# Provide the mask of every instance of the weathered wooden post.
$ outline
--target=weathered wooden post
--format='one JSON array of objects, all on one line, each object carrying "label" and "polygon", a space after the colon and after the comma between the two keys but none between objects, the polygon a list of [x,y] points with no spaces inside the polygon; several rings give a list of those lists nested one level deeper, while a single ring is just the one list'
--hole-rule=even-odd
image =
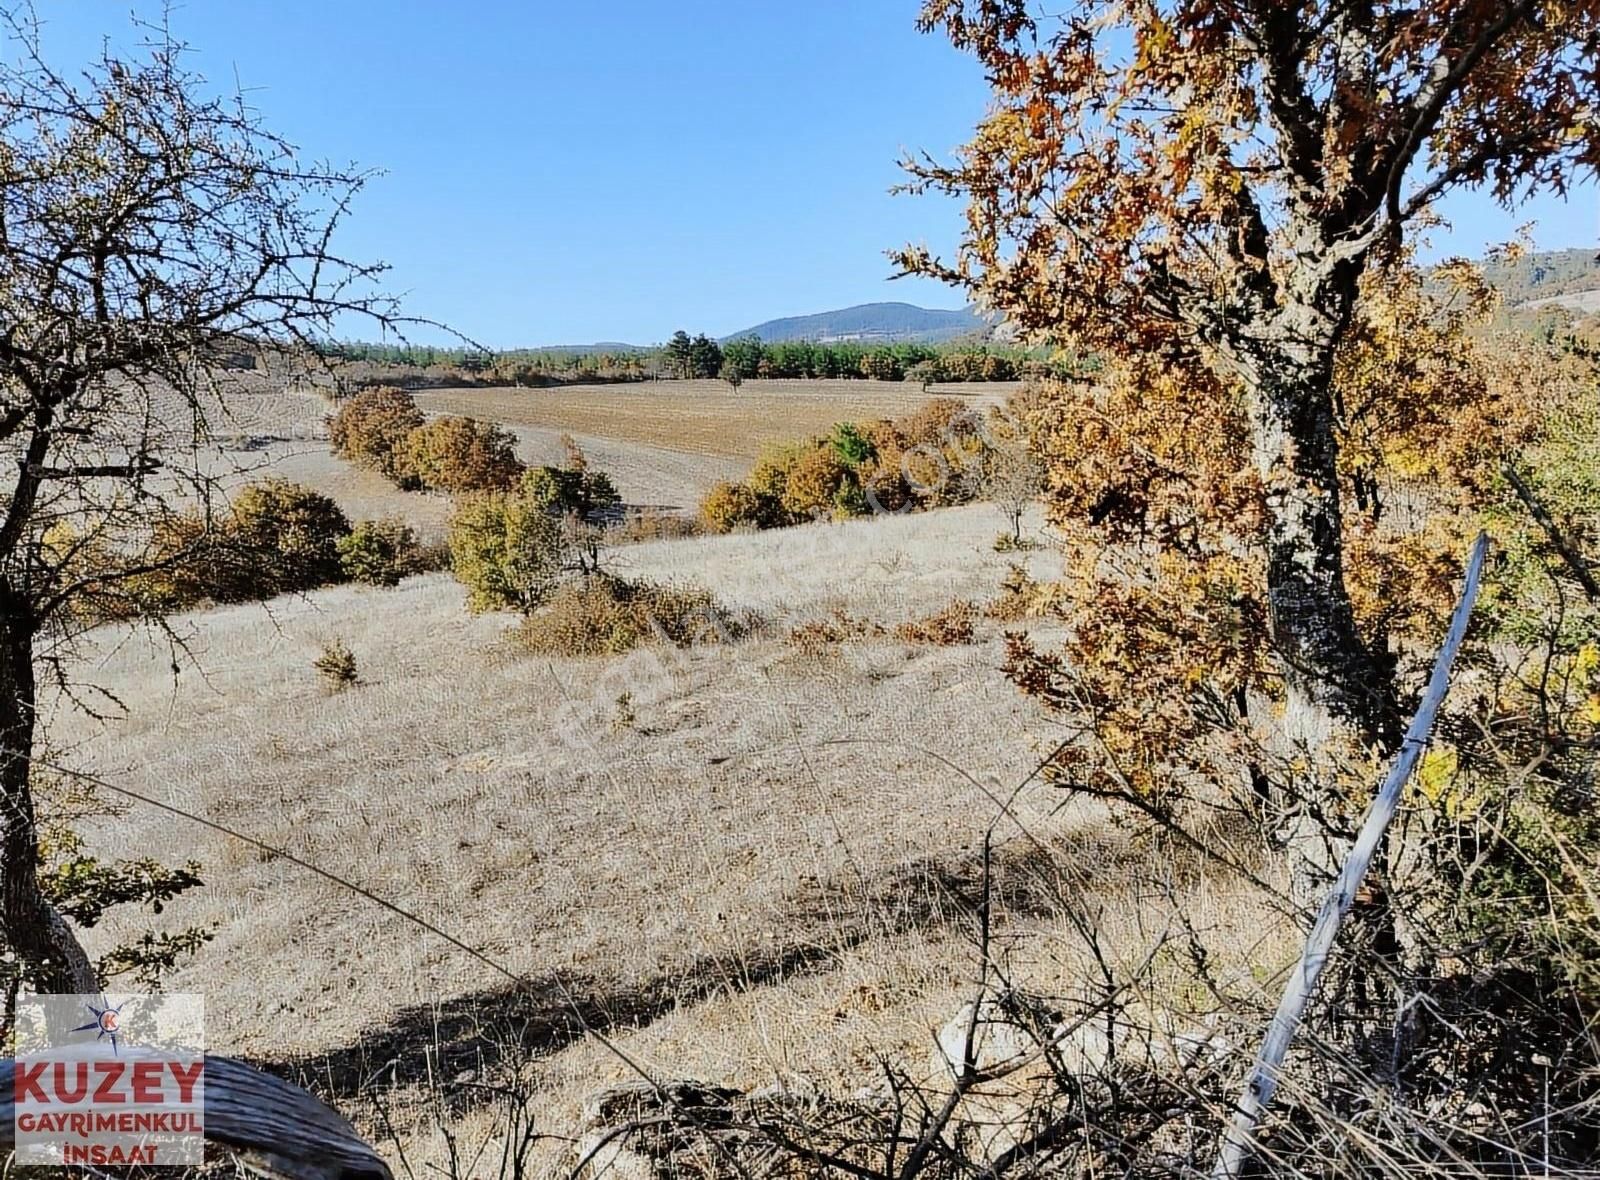
[{"label": "weathered wooden post", "polygon": [[1214,1180],[1237,1180],[1253,1146],[1256,1125],[1275,1092],[1282,1063],[1331,950],[1341,922],[1349,910],[1397,808],[1400,795],[1426,745],[1435,717],[1447,693],[1452,665],[1465,634],[1478,590],[1488,545],[1488,536],[1480,534],[1473,548],[1466,572],[1466,581],[1422,702],[1405,736],[1395,762],[1375,798],[1356,841],[1317,916],[1301,958],[1292,973],[1223,1142],[1213,1174]]}]

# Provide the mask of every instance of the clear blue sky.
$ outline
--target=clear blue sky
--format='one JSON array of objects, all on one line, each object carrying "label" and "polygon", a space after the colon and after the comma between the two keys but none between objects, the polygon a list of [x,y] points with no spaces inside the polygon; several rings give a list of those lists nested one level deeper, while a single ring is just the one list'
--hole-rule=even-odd
[{"label": "clear blue sky", "polygon": [[[347,254],[384,259],[411,312],[451,323],[489,346],[660,340],[679,327],[722,335],[769,318],[885,299],[959,307],[960,294],[923,280],[892,282],[884,250],[910,240],[948,249],[959,231],[960,207],[944,199],[889,196],[904,148],[946,154],[965,138],[985,105],[983,82],[975,63],[914,28],[918,0],[725,0],[561,2],[557,0],[274,0],[270,3],[192,0],[173,10],[174,33],[195,47],[194,66],[221,88],[241,82],[270,125],[310,154],[385,169],[359,204],[343,241]],[[1564,204],[1545,198],[1509,217],[1478,197],[1454,198],[1444,209],[1457,233],[1435,235],[1435,253],[1474,253],[1532,219],[1540,247],[1593,246],[1600,237],[1594,188]],[[75,0],[42,4],[47,56],[64,63],[93,53],[106,37],[120,48],[134,42],[129,13],[160,14],[147,0]]]}]

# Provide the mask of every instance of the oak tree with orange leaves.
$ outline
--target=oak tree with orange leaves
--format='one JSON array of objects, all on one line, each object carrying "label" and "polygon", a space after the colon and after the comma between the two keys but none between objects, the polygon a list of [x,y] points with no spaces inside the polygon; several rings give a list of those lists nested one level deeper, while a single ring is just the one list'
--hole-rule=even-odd
[{"label": "oak tree with orange leaves", "polygon": [[[966,227],[957,257],[943,260],[918,247],[900,252],[903,268],[961,285],[1031,336],[1079,346],[1149,376],[1144,395],[1192,400],[1194,437],[1174,447],[1225,454],[1237,440],[1259,489],[1216,486],[1260,506],[1268,623],[1276,665],[1294,710],[1386,744],[1398,735],[1391,660],[1359,626],[1347,566],[1346,496],[1354,484],[1339,452],[1349,435],[1334,373],[1357,316],[1363,277],[1402,255],[1409,233],[1438,198],[1457,188],[1483,188],[1508,207],[1535,190],[1562,192],[1599,164],[1600,1],[1573,0],[1073,0],[1046,18],[1022,0],[928,0],[920,20],[981,60],[993,92],[993,107],[954,162],[912,161],[913,185],[966,198]],[[1111,502],[1084,506],[1103,516],[1127,507]]]}]

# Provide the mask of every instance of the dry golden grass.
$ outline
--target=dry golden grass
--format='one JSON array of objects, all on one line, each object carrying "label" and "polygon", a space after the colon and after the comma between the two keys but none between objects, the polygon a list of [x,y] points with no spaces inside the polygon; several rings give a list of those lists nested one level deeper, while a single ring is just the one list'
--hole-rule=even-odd
[{"label": "dry golden grass", "polygon": [[[798,1070],[848,1090],[872,1080],[877,1051],[925,1061],[931,1033],[969,993],[977,848],[996,815],[995,795],[1022,781],[1054,734],[999,674],[999,625],[985,622],[969,647],[850,642],[823,665],[776,638],[684,651],[648,647],[603,662],[527,656],[507,640],[513,619],[469,615],[452,580],[429,574],[391,591],[343,587],[269,604],[226,608],[179,619],[199,666],[173,679],[165,649],[109,628],[85,651],[84,677],[128,703],[125,717],[98,724],[57,700],[51,728],[73,763],[270,842],[440,924],[530,982],[521,994],[481,963],[341,888],[207,830],[140,807],[88,834],[92,851],[201,860],[208,886],[175,902],[162,922],[216,924],[217,936],[169,985],[205,991],[214,1049],[304,1064],[309,1079],[365,1117],[356,1087],[389,1078],[414,1167],[439,1147],[411,1096],[424,1074],[493,1067],[495,1039],[523,1038],[538,1056],[540,1127],[557,1135],[573,1124],[582,1097],[626,1068],[579,1032],[569,1000],[652,1071],[754,1086]],[[891,626],[993,591],[1010,562],[992,551],[993,509],[972,508],[767,533],[645,543],[626,549],[628,576],[703,585],[727,605],[772,617],[775,635],[840,609]],[[1117,953],[1137,956],[1158,932],[1163,875],[1107,828],[1099,812],[1035,785],[1000,826],[1002,881],[997,918],[1017,978],[1045,992],[1071,989],[1083,968],[1060,899],[1093,899]],[[1170,885],[1226,965],[1260,953],[1262,915],[1229,882],[1170,872]],[[312,661],[334,636],[350,645],[362,682],[330,698],[318,684]],[[136,928],[121,920],[93,932],[96,948]],[[1040,575],[1056,560],[1045,552],[1027,558]],[[467,1109],[464,1134],[487,1124]]]},{"label": "dry golden grass", "polygon": [[492,419],[508,425],[571,431],[612,440],[720,458],[754,460],[763,445],[827,432],[836,421],[904,416],[935,396],[957,396],[978,405],[999,404],[1015,387],[1009,384],[945,385],[925,394],[920,384],[850,380],[810,381],[750,380],[736,392],[721,381],[675,381],[530,389],[468,389],[419,392],[417,402],[429,413],[465,414]]}]

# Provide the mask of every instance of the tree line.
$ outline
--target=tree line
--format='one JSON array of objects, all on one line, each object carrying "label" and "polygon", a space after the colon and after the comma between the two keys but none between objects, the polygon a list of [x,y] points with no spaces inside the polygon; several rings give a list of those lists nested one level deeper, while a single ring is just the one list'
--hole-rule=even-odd
[{"label": "tree line", "polygon": [[332,360],[364,363],[390,370],[379,378],[385,384],[403,384],[404,376],[391,370],[415,370],[471,383],[537,386],[545,384],[664,379],[724,379],[736,386],[745,379],[864,379],[936,383],[1012,381],[1029,377],[1074,377],[1093,365],[1072,354],[994,344],[947,344],[786,341],[768,343],[752,335],[721,343],[707,335],[678,330],[663,346],[637,350],[510,350],[497,353],[461,348],[346,342],[330,346],[325,353]]}]

